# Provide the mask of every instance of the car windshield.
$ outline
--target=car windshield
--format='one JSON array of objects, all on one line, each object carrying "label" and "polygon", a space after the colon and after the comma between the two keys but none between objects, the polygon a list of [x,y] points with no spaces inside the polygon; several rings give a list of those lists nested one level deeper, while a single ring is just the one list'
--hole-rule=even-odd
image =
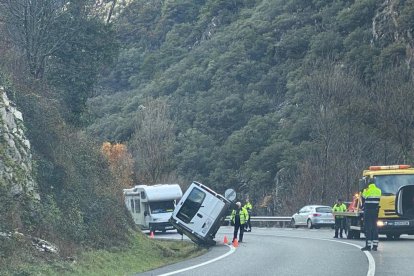
[{"label": "car windshield", "polygon": [[154,214],[161,213],[165,213],[172,212],[174,209],[174,201],[159,201],[157,202],[152,202],[149,204],[151,209],[151,213]]},{"label": "car windshield", "polygon": [[377,187],[381,189],[382,193],[382,195],[395,195],[400,187],[405,185],[414,184],[414,175],[378,175],[380,176],[375,176],[375,183]]},{"label": "car windshield", "polygon": [[332,211],[330,207],[317,207],[316,210],[316,212],[321,213],[331,213]]}]

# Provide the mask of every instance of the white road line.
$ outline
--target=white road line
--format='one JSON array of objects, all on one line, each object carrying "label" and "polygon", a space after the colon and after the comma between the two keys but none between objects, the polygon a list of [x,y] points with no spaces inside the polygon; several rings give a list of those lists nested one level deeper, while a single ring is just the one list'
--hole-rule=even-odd
[{"label": "white road line", "polygon": [[159,275],[160,276],[165,276],[177,274],[182,272],[197,268],[214,262],[224,258],[234,253],[236,249],[236,248],[232,246],[226,245],[227,246],[231,249],[226,253],[220,256],[200,264],[185,268],[167,273]]},{"label": "white road line", "polygon": [[[374,276],[375,274],[375,261],[372,255],[369,251],[363,251],[365,254],[368,260],[369,265],[368,269],[367,276]],[[337,240],[323,239],[320,240],[325,240],[335,242],[351,245],[360,249],[362,248],[361,246],[351,243]]]},{"label": "white road line", "polygon": [[[320,238],[302,237],[293,236],[283,235],[275,235],[273,236],[292,238],[296,238],[307,239],[318,240],[334,242],[341,243],[353,246],[359,248],[357,249],[361,249],[362,247],[356,244],[351,243],[343,241],[337,240],[328,239],[324,238]],[[365,254],[368,260],[368,269],[367,276],[374,276],[376,267],[375,266],[375,261],[372,255],[369,251],[363,251]],[[259,235],[261,234],[257,234],[255,235]]]}]

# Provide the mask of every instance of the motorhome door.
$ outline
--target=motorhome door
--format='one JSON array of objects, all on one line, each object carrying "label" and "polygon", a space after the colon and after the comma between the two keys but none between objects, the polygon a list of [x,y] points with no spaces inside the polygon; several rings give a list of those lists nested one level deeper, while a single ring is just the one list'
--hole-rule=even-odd
[{"label": "motorhome door", "polygon": [[135,223],[140,226],[144,225],[144,218],[141,206],[141,202],[139,196],[129,196],[131,197],[127,197],[127,204],[130,206],[128,206]]}]

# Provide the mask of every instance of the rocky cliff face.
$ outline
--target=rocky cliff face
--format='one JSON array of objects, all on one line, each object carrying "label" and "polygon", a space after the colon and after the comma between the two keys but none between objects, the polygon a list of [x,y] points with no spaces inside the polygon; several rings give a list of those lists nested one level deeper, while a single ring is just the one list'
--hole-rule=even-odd
[{"label": "rocky cliff face", "polygon": [[8,98],[4,88],[0,85],[0,186],[10,193],[10,195],[16,198],[17,197],[24,194],[35,200],[39,200],[39,195],[36,190],[37,186],[32,175],[32,159],[29,140],[25,137],[22,113],[18,110]]},{"label": "rocky cliff face", "polygon": [[408,67],[412,68],[414,65],[414,42],[412,30],[401,26],[404,20],[401,16],[403,9],[406,8],[399,0],[383,0],[376,12],[372,22],[372,26],[373,42],[381,47],[385,47],[392,43],[397,43],[405,46],[405,61]]}]

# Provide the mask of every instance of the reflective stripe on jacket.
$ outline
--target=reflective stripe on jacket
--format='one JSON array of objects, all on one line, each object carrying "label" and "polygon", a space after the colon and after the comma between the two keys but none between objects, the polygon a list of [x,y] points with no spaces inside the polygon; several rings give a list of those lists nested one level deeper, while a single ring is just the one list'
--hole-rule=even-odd
[{"label": "reflective stripe on jacket", "polygon": [[[249,217],[248,210],[247,212],[246,208],[242,207],[240,210],[239,214],[240,218],[240,224],[245,224]],[[236,211],[237,210],[233,210],[231,214],[231,220],[234,224],[235,223]]]},{"label": "reflective stripe on jacket", "polygon": [[373,183],[371,183],[366,190],[363,191],[362,196],[365,199],[364,204],[364,209],[374,209],[378,208],[379,202],[380,202],[380,198],[382,194],[381,190]]}]

